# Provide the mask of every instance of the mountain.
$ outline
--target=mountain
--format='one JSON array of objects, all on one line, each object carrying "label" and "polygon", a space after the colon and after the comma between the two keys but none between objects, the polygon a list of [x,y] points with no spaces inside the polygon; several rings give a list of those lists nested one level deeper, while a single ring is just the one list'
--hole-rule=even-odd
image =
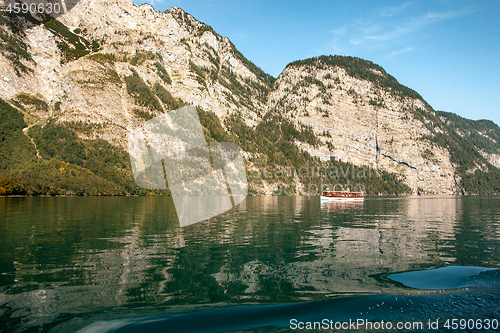
[{"label": "mountain", "polygon": [[437,111],[438,116],[452,129],[459,135],[475,146],[478,151],[492,164],[498,168],[500,168],[500,127],[490,120],[469,120],[449,112]]},{"label": "mountain", "polygon": [[[369,194],[426,193],[430,194],[481,193],[500,193],[500,177],[495,158],[497,150],[479,139],[471,140],[463,122],[433,110],[418,93],[402,85],[378,65],[354,57],[324,56],[289,63],[278,79],[268,75],[243,56],[230,41],[179,8],[158,12],[146,4],[139,6],[127,0],[81,0],[68,14],[33,26],[26,17],[13,17],[3,11],[0,17],[0,194],[107,195],[161,195],[169,192],[140,189],[135,185],[127,151],[128,131],[159,115],[186,105],[196,105],[207,141],[234,142],[243,149],[251,194],[315,194],[327,186],[362,188]],[[495,144],[499,141],[481,126],[476,130],[491,138]]]}]

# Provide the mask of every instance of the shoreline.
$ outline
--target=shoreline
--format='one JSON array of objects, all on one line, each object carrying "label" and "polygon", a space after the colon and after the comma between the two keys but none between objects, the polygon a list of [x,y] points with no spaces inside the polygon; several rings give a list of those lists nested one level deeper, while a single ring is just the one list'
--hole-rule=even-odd
[{"label": "shoreline", "polygon": [[[382,194],[378,195],[370,195],[363,197],[366,199],[380,198],[403,197],[413,197],[417,198],[426,197],[432,198],[443,197],[460,197],[471,196],[478,197],[482,196],[489,197],[500,196],[500,194],[395,194],[387,195]],[[100,197],[171,197],[171,195],[133,195],[127,194],[129,195],[0,195],[0,198],[17,198],[40,197],[54,198],[57,197]],[[248,195],[248,197],[320,197],[319,193],[318,195],[285,195],[287,196],[279,195]]]}]

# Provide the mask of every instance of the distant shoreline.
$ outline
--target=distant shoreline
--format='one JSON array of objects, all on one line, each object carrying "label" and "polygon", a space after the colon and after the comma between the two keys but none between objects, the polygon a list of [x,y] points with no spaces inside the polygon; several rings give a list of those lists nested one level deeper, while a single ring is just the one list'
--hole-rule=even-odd
[{"label": "distant shoreline", "polygon": [[[0,195],[0,198],[12,198],[45,197],[49,198],[54,197],[71,197],[75,198],[92,197],[171,197],[171,195]],[[365,199],[387,197],[453,197],[460,197],[471,196],[475,197],[484,196],[492,197],[496,196],[500,196],[500,194],[491,194],[493,195],[485,194],[393,194],[391,195],[381,194],[379,195],[375,195],[365,196]],[[321,195],[289,195],[285,196],[273,195],[248,195],[248,197],[318,197]]]}]

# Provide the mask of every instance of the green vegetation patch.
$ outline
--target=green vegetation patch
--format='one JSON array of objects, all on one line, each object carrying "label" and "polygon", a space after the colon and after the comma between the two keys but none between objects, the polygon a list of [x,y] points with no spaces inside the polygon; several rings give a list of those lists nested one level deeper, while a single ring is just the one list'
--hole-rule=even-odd
[{"label": "green vegetation patch", "polygon": [[0,143],[8,139],[11,135],[17,131],[21,131],[25,127],[27,126],[24,121],[22,113],[21,113],[10,105],[1,99],[0,100],[0,124],[1,122],[0,131]]},{"label": "green vegetation patch", "polygon": [[112,66],[103,66],[100,70],[100,72],[96,71],[82,71],[81,73],[86,74],[86,79],[79,79],[75,81],[85,89],[97,89],[104,90],[106,86],[110,83],[115,85],[121,87],[123,82],[120,76],[114,69]]},{"label": "green vegetation patch", "polygon": [[103,128],[103,124],[99,123],[89,123],[81,121],[76,121],[78,122],[65,122],[64,125],[70,129],[79,133],[90,135],[96,130],[102,129]]},{"label": "green vegetation patch", "polygon": [[204,71],[210,72],[208,71],[210,70],[203,69],[197,66],[197,65],[190,61],[190,67],[191,71],[195,73],[197,82],[201,84],[200,85],[206,88],[207,90],[207,84],[206,84]]},{"label": "green vegetation patch", "polygon": [[63,41],[57,41],[57,46],[61,52],[62,60],[61,58],[61,63],[65,63],[76,60],[90,53],[90,50],[83,49],[83,50],[79,48],[73,48],[65,42]]},{"label": "green vegetation patch", "polygon": [[[28,137],[21,130],[27,126],[23,118],[23,114],[1,99],[0,100],[0,176],[2,176],[4,187],[3,194],[19,194],[17,185],[21,186],[8,175],[14,170],[20,168],[31,162],[36,157],[36,152],[33,145]],[[12,188],[12,192],[6,192],[8,188]],[[5,184],[14,184],[12,187]]]},{"label": "green vegetation patch", "polygon": [[213,142],[234,142],[234,137],[229,133],[225,131],[221,124],[219,117],[215,113],[208,111],[203,110],[201,107],[197,107],[199,118],[202,125],[205,136],[205,138],[208,143]]},{"label": "green vegetation patch", "polygon": [[116,59],[114,54],[106,53],[96,53],[88,56],[88,59],[95,61],[103,65],[107,64],[112,65],[116,62]]},{"label": "green vegetation patch", "polygon": [[122,83],[122,81],[118,73],[113,69],[107,69],[105,72],[106,77],[107,81],[116,85],[120,86]]},{"label": "green vegetation patch", "polygon": [[147,121],[154,118],[156,116],[151,113],[150,112],[138,109],[134,109],[133,112],[134,114],[140,118],[145,120],[146,121]]},{"label": "green vegetation patch", "polygon": [[164,111],[159,101],[146,83],[142,79],[135,70],[132,70],[132,75],[125,77],[125,82],[127,87],[127,91],[130,96],[134,99],[137,104],[148,108],[162,112]]},{"label": "green vegetation patch", "polygon": [[157,81],[153,87],[153,92],[157,95],[167,108],[169,110],[173,110],[177,109],[186,105],[187,104],[180,99],[174,97],[158,82]]},{"label": "green vegetation patch", "polygon": [[54,34],[62,39],[66,40],[67,42],[75,47],[83,50],[88,48],[92,45],[85,38],[78,35],[72,32],[62,23],[55,19],[48,22],[44,23],[44,26]]},{"label": "green vegetation patch", "polygon": [[21,93],[17,95],[16,96],[14,100],[15,101],[24,105],[25,106],[29,107],[30,106],[35,109],[35,110],[48,112],[49,110],[49,105],[44,101],[31,95],[25,93]]},{"label": "green vegetation patch", "polygon": [[[244,106],[251,110],[255,111],[255,107],[251,99],[253,96],[262,102],[266,101],[269,91],[266,87],[248,79],[245,80],[246,86],[243,86],[237,78],[236,74],[232,72],[230,68],[223,66],[220,72],[221,76],[217,76],[218,82],[228,89],[231,93],[224,92],[230,101],[231,101],[237,106]],[[238,100],[234,99],[236,95],[239,99]],[[211,72],[211,76],[215,73]]]},{"label": "green vegetation patch", "polygon": [[153,60],[157,58],[156,54],[150,51],[137,51],[134,56],[130,59],[130,64],[134,66],[138,66],[142,64],[146,61],[149,60]]},{"label": "green vegetation patch", "polygon": [[[34,147],[29,138],[21,131],[27,126],[23,118],[23,114],[4,101],[0,99],[0,175],[4,177],[9,183],[18,184],[8,176],[11,171],[22,167],[28,164],[34,159],[36,158],[36,152]],[[12,194],[16,194],[17,190],[12,193]]]},{"label": "green vegetation patch", "polygon": [[155,66],[157,69],[158,74],[159,76],[165,83],[170,84],[172,83],[171,79],[166,70],[162,65],[161,63],[157,62],[155,62]]},{"label": "green vegetation patch", "polygon": [[92,51],[96,52],[99,47],[98,43],[95,40],[91,43],[83,37],[72,32],[63,24],[55,19],[44,23],[44,26],[61,40],[56,42],[57,46],[61,52],[61,62],[64,63],[76,60],[88,54]]}]

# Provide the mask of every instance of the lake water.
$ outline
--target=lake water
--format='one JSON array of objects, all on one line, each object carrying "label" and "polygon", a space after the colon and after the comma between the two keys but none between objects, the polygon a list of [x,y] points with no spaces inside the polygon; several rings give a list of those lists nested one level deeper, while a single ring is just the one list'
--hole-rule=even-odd
[{"label": "lake water", "polygon": [[[423,323],[422,331],[449,331],[445,326],[448,319],[473,319],[459,331],[476,331],[478,320],[482,320],[483,331],[493,330],[500,319],[500,272],[485,268],[500,268],[500,197],[432,197],[368,198],[362,203],[321,203],[318,197],[249,197],[235,208],[215,218],[181,228],[171,198],[159,197],[45,197],[41,198],[0,198],[0,332],[7,332],[248,332],[289,332],[328,319],[330,325],[303,331],[342,331],[344,322],[360,320],[373,323]],[[355,331],[372,331],[366,326],[355,327]],[[491,329],[485,330],[486,319]]]}]

